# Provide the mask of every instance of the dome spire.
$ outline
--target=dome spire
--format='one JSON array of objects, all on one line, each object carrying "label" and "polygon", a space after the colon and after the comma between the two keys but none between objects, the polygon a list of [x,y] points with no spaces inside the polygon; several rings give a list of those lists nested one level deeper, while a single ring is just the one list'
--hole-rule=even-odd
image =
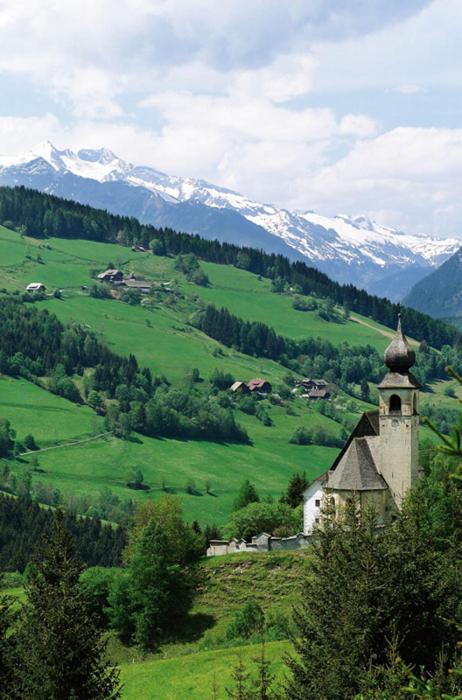
[{"label": "dome spire", "polygon": [[385,351],[384,356],[385,363],[391,372],[407,373],[411,367],[415,364],[415,353],[410,346],[402,330],[401,321],[401,314],[399,311],[398,316],[398,324],[396,333],[392,341]]}]

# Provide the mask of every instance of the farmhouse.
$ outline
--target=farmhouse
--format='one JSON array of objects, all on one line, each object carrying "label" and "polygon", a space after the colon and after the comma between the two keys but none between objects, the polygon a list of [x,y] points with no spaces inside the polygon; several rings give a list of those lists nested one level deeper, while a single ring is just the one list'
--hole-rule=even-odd
[{"label": "farmhouse", "polygon": [[101,273],[96,277],[102,282],[109,282],[111,283],[123,280],[123,271],[116,269],[108,269]]},{"label": "farmhouse", "polygon": [[307,397],[311,400],[325,399],[329,399],[331,395],[328,389],[326,388],[313,388],[308,391]]},{"label": "farmhouse", "polygon": [[142,293],[148,293],[151,289],[151,283],[144,280],[139,280],[131,278],[129,279],[125,279],[120,282],[118,286],[138,291]]},{"label": "farmhouse", "polygon": [[326,380],[322,379],[304,378],[304,379],[297,381],[296,384],[297,387],[301,387],[306,390],[309,391],[313,389],[317,389],[319,390],[327,388],[328,384]]},{"label": "farmhouse", "polygon": [[247,385],[248,388],[251,393],[255,392],[258,393],[271,393],[272,389],[272,386],[269,381],[259,378],[255,378],[248,382]]},{"label": "farmhouse", "polygon": [[241,381],[236,381],[231,385],[230,390],[231,392],[236,393],[248,394],[250,391],[248,385]]},{"label": "farmhouse", "polygon": [[46,288],[44,284],[40,283],[36,282],[38,283],[31,283],[27,285],[26,290],[28,292],[42,292],[46,291]]},{"label": "farmhouse", "polygon": [[409,370],[415,364],[415,355],[403,333],[399,319],[396,335],[384,353],[385,363],[389,370],[379,385],[379,410],[364,413],[329,470],[323,474],[308,487],[304,495],[304,534],[309,536],[319,521],[322,510],[328,503],[337,514],[347,502],[355,499],[361,508],[370,505],[376,510],[379,524],[385,525],[394,519],[407,492],[417,480],[419,475],[418,459],[419,449],[419,385]]}]

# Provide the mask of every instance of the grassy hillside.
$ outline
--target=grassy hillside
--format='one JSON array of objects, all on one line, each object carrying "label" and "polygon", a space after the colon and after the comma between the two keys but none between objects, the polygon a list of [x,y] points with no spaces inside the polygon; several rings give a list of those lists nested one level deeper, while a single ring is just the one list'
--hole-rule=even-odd
[{"label": "grassy hillside", "polygon": [[[293,471],[306,470],[309,477],[313,477],[327,468],[337,452],[334,448],[291,445],[288,439],[300,421],[322,425],[334,434],[340,429],[337,423],[306,408],[300,399],[296,416],[288,416],[283,408],[268,406],[274,425],[270,428],[265,427],[254,417],[239,413],[239,419],[248,429],[254,441],[253,446],[190,441],[156,439],[137,435],[130,442],[115,438],[87,439],[104,431],[103,422],[88,407],[79,407],[27,382],[3,378],[0,382],[0,415],[8,417],[21,440],[30,431],[41,447],[57,446],[35,454],[39,461],[40,472],[33,474],[33,480],[52,485],[67,493],[97,496],[104,487],[109,487],[118,497],[142,500],[160,496],[163,483],[181,497],[187,518],[221,523],[225,521],[238,488],[247,477],[254,482],[262,496],[279,496]],[[128,474],[135,468],[141,469],[150,492],[129,490],[126,485]],[[30,458],[26,457],[19,462],[9,464],[17,474],[30,469]],[[195,482],[197,496],[186,493],[186,485],[191,479]],[[210,481],[213,495],[206,494],[205,482]]]},{"label": "grassy hillside", "polygon": [[[130,663],[125,655],[130,652],[114,645],[112,652],[121,662],[122,678],[125,684],[123,698],[129,700],[133,698],[147,699],[156,697],[175,700],[210,697],[215,675],[219,698],[227,698],[225,687],[230,684],[232,671],[241,653],[249,667],[260,652],[260,646],[252,643],[237,647],[225,641],[226,629],[236,613],[250,597],[254,599],[262,606],[266,616],[276,613],[280,613],[290,618],[293,607],[298,598],[301,577],[309,565],[309,557],[302,553],[275,553],[259,555],[245,554],[202,561],[202,584],[191,615],[193,622],[185,637],[192,640],[169,645],[162,649],[162,657],[132,658]],[[271,641],[266,644],[267,655],[272,664],[272,670],[281,680],[286,670],[283,660],[284,655],[292,649],[288,641]]]},{"label": "grassy hillside", "polygon": [[[124,664],[121,668],[121,679],[124,684],[122,696],[123,700],[182,700],[201,700],[212,697],[212,689],[216,682],[217,696],[220,700],[227,698],[226,687],[231,687],[231,675],[239,659],[239,654],[243,652],[245,659],[250,662],[260,654],[260,645],[250,645],[241,647],[200,652],[168,659],[159,659],[131,664]],[[283,657],[286,652],[290,651],[290,644],[284,641],[266,643],[266,655],[271,664],[271,670],[281,681],[285,672]]]},{"label": "grassy hillside", "polygon": [[[174,267],[174,259],[132,252],[129,248],[111,244],[58,238],[39,241],[0,227],[0,287],[22,291],[30,281],[44,282],[50,293],[57,288],[63,289],[63,299],[50,297],[38,304],[54,313],[64,322],[76,321],[89,327],[116,352],[124,355],[135,354],[140,364],[182,386],[187,372],[195,366],[206,380],[216,367],[244,381],[259,375],[267,378],[277,387],[288,370],[275,362],[243,354],[222,346],[188,324],[189,317],[198,307],[198,300],[224,306],[245,319],[265,321],[282,334],[295,338],[321,336],[337,344],[347,339],[352,345],[369,343],[381,351],[388,342],[391,330],[356,314],[346,323],[326,322],[315,313],[293,310],[291,296],[271,293],[269,281],[237,268],[209,263],[201,263],[211,282],[207,288],[191,284]],[[274,426],[266,427],[253,416],[237,412],[237,418],[246,428],[252,441],[252,446],[151,438],[136,435],[132,441],[104,438],[87,441],[104,430],[102,420],[86,407],[78,407],[31,384],[11,379],[0,381],[0,414],[10,420],[20,439],[31,432],[41,447],[57,447],[38,454],[41,472],[33,474],[33,480],[56,486],[63,492],[96,495],[107,486],[120,498],[157,498],[165,485],[181,497],[187,518],[224,523],[237,490],[244,479],[251,478],[262,496],[278,497],[295,471],[306,471],[309,478],[314,477],[329,466],[337,451],[334,447],[292,445],[288,442],[296,427],[303,425],[317,425],[333,436],[339,435],[342,426],[317,412],[300,399],[292,403],[289,416],[286,406],[273,406],[265,402]],[[81,287],[91,283],[91,275],[111,264],[155,282],[170,281],[176,294],[157,292],[148,306],[132,306],[116,300],[91,298]],[[132,491],[126,487],[127,475],[134,469],[142,469],[149,492]],[[445,397],[442,388],[438,393],[438,403],[453,405],[454,400]],[[186,494],[186,483],[193,480],[196,495]],[[13,466],[19,472],[30,468],[27,460]],[[211,482],[213,495],[206,495],[205,483]],[[357,412],[368,406],[356,400]],[[75,446],[66,443],[84,441]]]},{"label": "grassy hillside", "polygon": [[[231,684],[231,674],[241,654],[248,666],[252,669],[252,660],[260,654],[261,647],[252,639],[247,643],[226,640],[226,629],[238,611],[250,597],[260,604],[267,618],[275,614],[282,614],[289,620],[300,593],[300,583],[309,566],[309,555],[302,552],[263,554],[243,554],[203,560],[199,563],[201,584],[186,626],[178,639],[163,646],[159,653],[146,655],[135,647],[124,647],[113,635],[109,637],[108,656],[121,667],[121,679],[124,684],[122,700],[148,700],[160,698],[164,700],[185,700],[211,697],[214,678],[217,685],[219,699],[227,698],[225,688]],[[286,670],[282,657],[292,649],[290,643],[284,640],[266,642],[266,655],[271,664],[271,669],[281,681]],[[25,599],[22,587],[2,591],[17,598],[21,602]]]}]

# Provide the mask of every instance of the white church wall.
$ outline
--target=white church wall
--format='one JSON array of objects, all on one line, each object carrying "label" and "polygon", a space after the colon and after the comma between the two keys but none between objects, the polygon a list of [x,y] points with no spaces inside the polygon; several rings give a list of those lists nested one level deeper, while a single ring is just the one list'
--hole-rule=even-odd
[{"label": "white church wall", "polygon": [[323,485],[321,482],[315,481],[307,488],[304,494],[304,529],[303,531],[305,535],[311,534],[318,523],[321,514],[322,500],[324,496]]}]

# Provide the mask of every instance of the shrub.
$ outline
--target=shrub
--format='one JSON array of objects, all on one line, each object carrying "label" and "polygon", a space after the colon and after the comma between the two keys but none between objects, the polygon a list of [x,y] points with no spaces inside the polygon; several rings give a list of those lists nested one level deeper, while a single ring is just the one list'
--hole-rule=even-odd
[{"label": "shrub", "polygon": [[263,532],[273,534],[277,528],[284,526],[293,534],[301,530],[302,521],[300,509],[292,509],[289,505],[282,503],[251,503],[245,507],[232,513],[224,530],[226,537],[233,538],[243,538],[247,540]]},{"label": "shrub", "polygon": [[34,451],[39,449],[39,448],[32,434],[27,434],[29,435],[26,435],[23,442],[24,446],[27,450]]},{"label": "shrub", "polygon": [[255,600],[251,599],[237,613],[234,619],[227,628],[226,635],[228,640],[239,638],[249,639],[253,634],[262,632],[265,625],[265,619],[263,611],[260,605]]}]

